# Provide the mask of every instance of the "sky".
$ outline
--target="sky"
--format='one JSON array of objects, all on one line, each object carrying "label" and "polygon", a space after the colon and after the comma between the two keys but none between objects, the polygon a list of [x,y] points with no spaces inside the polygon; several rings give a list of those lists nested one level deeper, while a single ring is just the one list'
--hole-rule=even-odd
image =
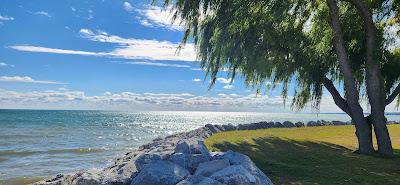
[{"label": "sky", "polygon": [[[290,101],[285,104],[280,95],[279,84],[275,89],[257,96],[254,89],[246,88],[240,76],[233,80],[229,79],[227,72],[220,72],[215,86],[209,90],[209,80],[196,62],[196,55],[193,44],[189,43],[178,53],[177,49],[183,35],[179,21],[172,23],[170,10],[151,4],[151,0],[73,0],[65,1],[43,0],[30,1],[18,0],[1,0],[0,5],[0,108],[59,109],[91,109],[139,111],[154,110],[229,111],[294,112],[290,107]],[[324,94],[320,112],[340,112],[328,94]],[[310,107],[304,108],[303,112],[313,111]],[[392,104],[388,110],[397,111]]]}]

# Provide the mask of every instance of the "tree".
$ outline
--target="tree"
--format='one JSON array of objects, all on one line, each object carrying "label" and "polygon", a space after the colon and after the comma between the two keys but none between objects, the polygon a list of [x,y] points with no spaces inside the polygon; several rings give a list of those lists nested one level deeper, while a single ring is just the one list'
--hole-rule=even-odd
[{"label": "tree", "polygon": [[[383,155],[393,155],[392,147],[389,134],[386,126],[385,107],[398,97],[400,90],[400,51],[387,34],[388,28],[398,28],[400,20],[399,12],[399,0],[347,0],[343,1],[333,0],[262,0],[258,1],[248,0],[164,0],[164,6],[172,6],[175,20],[181,19],[185,27],[185,33],[181,43],[184,44],[190,40],[195,43],[199,61],[202,67],[212,79],[211,85],[215,83],[218,72],[223,68],[228,68],[230,77],[234,78],[237,72],[244,77],[246,85],[261,91],[266,81],[283,84],[282,96],[288,99],[288,89],[294,88],[295,92],[292,101],[292,107],[298,109],[304,108],[310,101],[315,109],[319,108],[324,86],[332,96],[336,105],[351,117],[355,125],[359,146],[358,152],[371,155],[374,151],[372,140],[372,127],[378,142],[378,152]],[[364,111],[360,104],[360,98],[367,97],[371,110],[370,116],[364,117]],[[343,97],[335,84],[343,84]],[[292,80],[296,80],[297,86],[293,88],[289,85]]]}]

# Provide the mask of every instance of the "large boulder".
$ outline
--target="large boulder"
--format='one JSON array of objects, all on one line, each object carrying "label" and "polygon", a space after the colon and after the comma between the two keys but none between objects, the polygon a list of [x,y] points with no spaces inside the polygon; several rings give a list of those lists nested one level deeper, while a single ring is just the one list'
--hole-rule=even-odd
[{"label": "large boulder", "polygon": [[190,153],[190,148],[189,144],[185,141],[184,140],[180,140],[177,144],[174,151],[176,153],[188,153],[186,154]]},{"label": "large boulder", "polygon": [[290,128],[295,127],[295,126],[292,122],[288,121],[284,121],[282,124],[285,126],[283,127]]},{"label": "large boulder", "polygon": [[206,177],[199,175],[192,175],[194,176],[190,176],[177,184],[178,185],[224,185],[218,181],[215,180],[208,177]]},{"label": "large boulder", "polygon": [[313,121],[309,121],[307,124],[308,127],[318,126],[317,122]]},{"label": "large boulder", "polygon": [[241,185],[257,184],[257,178],[253,175],[242,166],[240,165],[233,165],[216,172],[210,176],[210,178],[218,181],[224,184]]},{"label": "large boulder", "polygon": [[304,127],[306,125],[302,122],[296,122],[295,125],[297,127]]},{"label": "large boulder", "polygon": [[210,154],[203,140],[198,140],[197,143],[190,145],[190,153],[193,154],[201,154],[209,156]]},{"label": "large boulder", "polygon": [[257,177],[258,180],[256,181],[260,184],[265,185],[273,185],[272,181],[255,165],[249,157],[240,153],[231,151],[227,151],[229,152],[226,152],[221,155],[216,155],[215,158],[218,159],[225,159],[229,160],[230,164],[233,165],[240,165],[242,166],[252,174]]},{"label": "large boulder", "polygon": [[135,162],[136,168],[139,170],[143,169],[146,166],[157,161],[158,161],[162,160],[161,156],[158,154],[151,153],[153,154],[151,154],[147,153],[145,154],[144,154],[139,157],[138,158]]},{"label": "large boulder", "polygon": [[347,123],[342,121],[332,121],[332,124],[337,126],[338,125],[347,125]]},{"label": "large boulder", "polygon": [[136,177],[132,180],[131,185],[166,185],[174,185],[186,178],[189,174],[189,171],[188,171],[180,166],[171,162],[167,161],[158,161],[145,166],[139,173]]},{"label": "large boulder", "polygon": [[282,128],[285,126],[280,122],[275,122],[274,124],[274,128]]},{"label": "large boulder", "polygon": [[207,155],[199,154],[190,154],[176,153],[172,155],[171,155],[168,160],[188,170],[192,173],[194,172],[200,163],[206,162],[211,160],[211,156]]},{"label": "large boulder", "polygon": [[199,164],[195,172],[195,175],[199,175],[208,177],[209,176],[215,172],[227,167],[230,166],[229,160],[225,159],[220,159],[222,160],[215,160],[202,163]]}]

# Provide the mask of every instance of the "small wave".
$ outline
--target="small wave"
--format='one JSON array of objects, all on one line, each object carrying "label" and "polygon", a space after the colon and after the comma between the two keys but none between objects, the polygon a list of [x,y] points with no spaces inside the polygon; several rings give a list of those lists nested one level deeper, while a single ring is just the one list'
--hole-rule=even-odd
[{"label": "small wave", "polygon": [[43,151],[20,151],[10,150],[0,151],[0,156],[27,156],[37,154],[50,154],[69,153],[79,154],[94,153],[98,153],[106,151],[106,149],[102,148],[67,148],[65,149],[58,149]]},{"label": "small wave", "polygon": [[0,180],[0,185],[23,185],[30,184],[36,182],[37,182],[44,179],[45,178],[39,177],[15,177],[17,178],[13,178],[4,180]]}]

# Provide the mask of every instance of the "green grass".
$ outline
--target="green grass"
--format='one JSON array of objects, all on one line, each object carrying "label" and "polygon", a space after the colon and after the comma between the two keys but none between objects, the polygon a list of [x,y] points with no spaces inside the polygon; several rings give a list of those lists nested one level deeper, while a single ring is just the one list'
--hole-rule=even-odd
[{"label": "green grass", "polygon": [[264,173],[276,184],[318,184],[322,185],[337,184],[345,184],[400,185],[400,125],[390,125],[389,129],[395,151],[395,158],[384,158],[376,156],[367,156],[352,153],[356,148],[357,143],[354,133],[355,131],[353,126],[333,126],[317,127],[295,128],[283,128],[265,129],[249,131],[238,131],[224,132],[216,134],[207,139],[205,143],[211,151],[224,151],[231,150],[243,153],[249,156]]}]

